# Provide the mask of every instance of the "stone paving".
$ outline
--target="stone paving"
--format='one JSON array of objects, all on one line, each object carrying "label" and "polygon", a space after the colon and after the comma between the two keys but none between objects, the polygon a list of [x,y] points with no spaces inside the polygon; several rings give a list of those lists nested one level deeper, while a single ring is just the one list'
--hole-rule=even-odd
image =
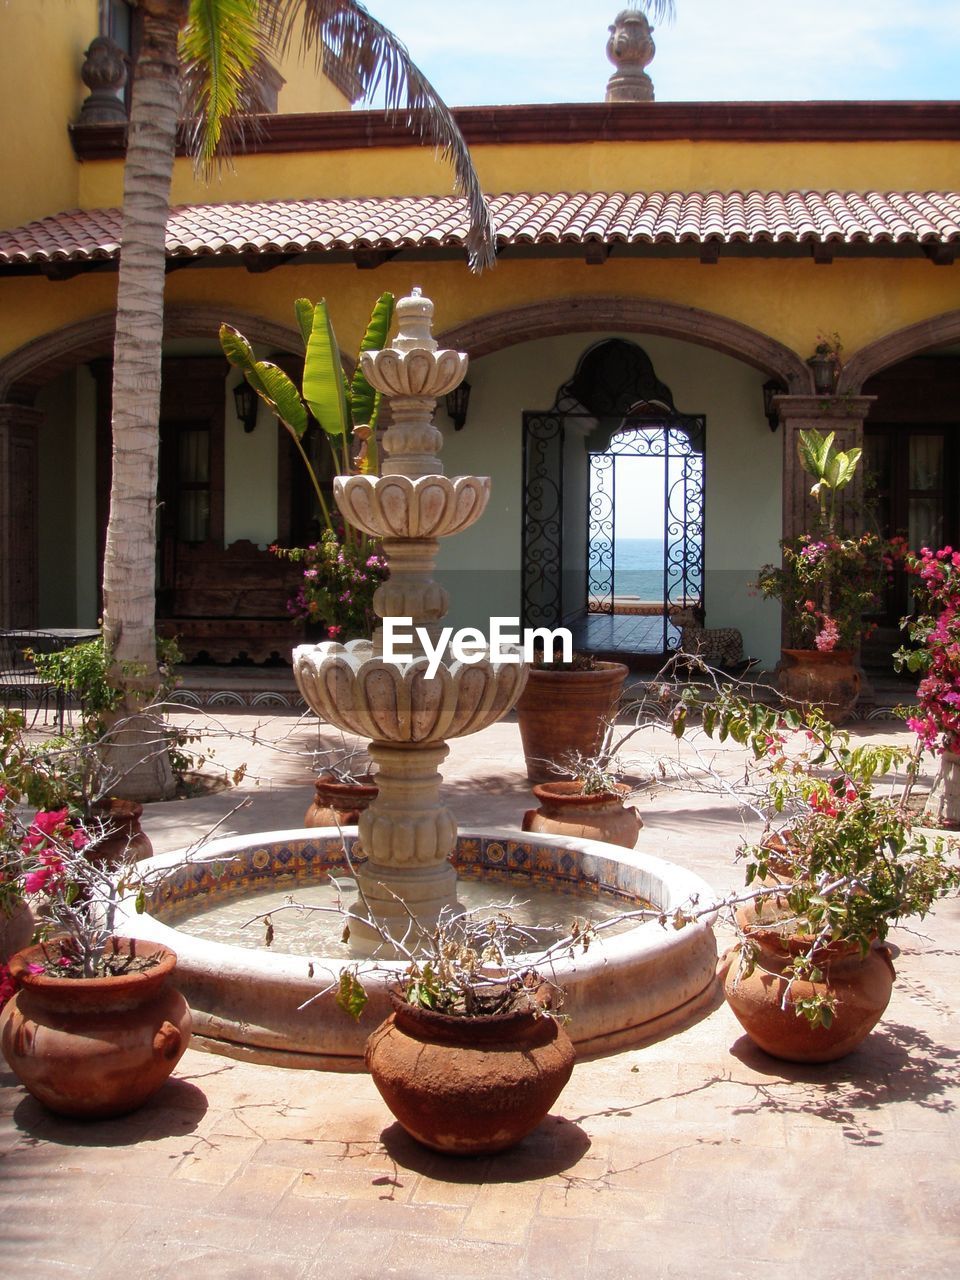
[{"label": "stone paving", "polygon": [[[170,1083],[144,1108],[126,1119],[90,1124],[52,1118],[0,1070],[0,1274],[169,1276],[284,1279],[336,1276],[338,1280],[509,1277],[532,1280],[596,1277],[751,1276],[772,1265],[783,1277],[954,1277],[960,1245],[960,1022],[957,1011],[960,904],[951,900],[913,931],[897,930],[899,976],[887,1014],[860,1051],[838,1064],[805,1068],[777,1062],[752,1048],[722,1001],[696,1023],[657,1042],[578,1064],[546,1123],[512,1153],[464,1161],[428,1153],[398,1129],[367,1077],[267,1067],[188,1050]],[[310,770],[296,753],[316,742],[316,728],[293,717],[222,716],[221,725],[241,735],[258,725],[258,747],[238,735],[217,746],[217,759],[231,768],[244,759],[251,770],[238,790],[150,808],[145,825],[159,851],[181,845],[244,798],[252,801],[218,831],[297,826],[310,798]],[[719,890],[738,882],[731,856],[741,822],[724,797],[657,786],[639,793],[645,826],[637,846],[692,866]],[[505,723],[451,749],[449,795],[464,824],[517,826],[528,801],[515,723]],[[725,766],[737,769],[736,748],[726,748]]]}]

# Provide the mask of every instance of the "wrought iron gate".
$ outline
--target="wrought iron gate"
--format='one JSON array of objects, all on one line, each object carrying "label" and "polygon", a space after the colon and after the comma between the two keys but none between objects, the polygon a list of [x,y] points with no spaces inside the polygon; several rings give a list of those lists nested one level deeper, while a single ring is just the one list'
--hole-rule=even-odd
[{"label": "wrought iron gate", "polygon": [[612,614],[614,610],[616,559],[616,458],[629,456],[663,459],[663,579],[662,652],[668,652],[673,632],[668,621],[672,607],[701,602],[703,593],[704,473],[705,420],[702,416],[672,414],[660,417],[625,417],[622,428],[613,435],[605,452],[590,452],[590,492],[588,514],[588,573],[587,612]]},{"label": "wrought iron gate", "polygon": [[542,414],[524,413],[523,488],[524,501],[522,547],[522,623],[523,627],[556,626],[561,622],[563,567],[563,456],[565,435],[562,416],[552,413]]}]

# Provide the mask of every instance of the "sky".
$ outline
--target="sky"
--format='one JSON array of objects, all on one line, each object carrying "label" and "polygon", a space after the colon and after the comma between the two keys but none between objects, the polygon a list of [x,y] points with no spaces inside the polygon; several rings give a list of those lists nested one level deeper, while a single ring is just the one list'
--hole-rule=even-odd
[{"label": "sky", "polygon": [[[742,0],[728,5],[716,0],[676,0],[676,18],[655,25],[656,56],[648,68],[658,101],[806,99],[960,99],[960,0],[832,0],[828,3],[802,3],[798,0]],[[605,55],[606,31],[621,8],[630,7],[621,0],[462,0],[452,5],[436,0],[365,0],[367,9],[403,40],[414,60],[450,106],[504,103],[601,101],[612,69]]]}]

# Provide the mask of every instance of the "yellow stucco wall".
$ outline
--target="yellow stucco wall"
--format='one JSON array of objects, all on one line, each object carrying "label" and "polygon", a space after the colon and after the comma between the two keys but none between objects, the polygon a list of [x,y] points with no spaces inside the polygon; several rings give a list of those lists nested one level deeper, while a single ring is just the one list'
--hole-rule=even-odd
[{"label": "yellow stucco wall", "polygon": [[[385,289],[403,295],[416,283],[435,301],[441,329],[448,329],[474,318],[545,300],[592,296],[657,298],[727,316],[764,332],[804,357],[811,352],[818,333],[839,331],[847,359],[865,344],[909,324],[960,307],[960,276],[955,268],[936,268],[924,259],[836,261],[830,266],[817,266],[810,260],[722,259],[711,267],[694,260],[618,260],[615,255],[603,267],[589,266],[580,260],[506,261],[479,277],[470,275],[462,262],[389,263],[373,272],[359,272],[352,266],[284,266],[266,274],[251,274],[242,269],[180,270],[167,279],[167,301],[236,307],[292,327],[292,301],[299,296],[330,299],[339,339],[344,350],[355,351],[375,297]],[[0,356],[65,324],[112,309],[117,277],[106,274],[52,283],[43,278],[0,278]]]},{"label": "yellow stucco wall", "polygon": [[[80,192],[86,172],[97,165],[80,166],[69,141],[68,126],[75,121],[88,91],[79,77],[86,49],[99,32],[99,0],[8,0],[0,6],[0,74],[6,121],[0,140],[0,228],[12,227],[47,214],[86,205]],[[295,42],[277,68],[286,81],[279,94],[279,113],[340,111],[350,108],[347,98],[315,68],[314,58],[300,58]],[[111,185],[121,192],[119,163],[99,167],[112,170]],[[101,203],[119,203],[119,194]]]},{"label": "yellow stucco wall", "polygon": [[86,91],[79,76],[85,50],[97,32],[97,0],[16,0],[0,7],[0,84],[3,94],[5,123],[0,138],[0,226],[9,227],[52,212],[77,206],[79,169],[67,135],[67,123],[75,119]]}]

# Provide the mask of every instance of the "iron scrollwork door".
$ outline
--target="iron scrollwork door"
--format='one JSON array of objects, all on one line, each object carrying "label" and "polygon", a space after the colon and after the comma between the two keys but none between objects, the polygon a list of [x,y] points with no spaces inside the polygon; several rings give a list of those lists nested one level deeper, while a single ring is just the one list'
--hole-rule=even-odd
[{"label": "iron scrollwork door", "polygon": [[525,412],[523,418],[523,496],[524,502],[522,532],[522,623],[523,627],[558,626],[561,620],[563,571],[563,473],[564,429],[562,415]]},{"label": "iron scrollwork door", "polygon": [[615,606],[616,534],[616,459],[627,456],[663,459],[663,594],[662,645],[664,654],[670,650],[673,631],[668,620],[673,607],[701,602],[703,593],[704,475],[705,420],[702,416],[671,413],[651,422],[650,416],[637,419],[627,417],[611,437],[606,451],[590,453],[590,496],[588,520],[588,612],[612,614]]}]

